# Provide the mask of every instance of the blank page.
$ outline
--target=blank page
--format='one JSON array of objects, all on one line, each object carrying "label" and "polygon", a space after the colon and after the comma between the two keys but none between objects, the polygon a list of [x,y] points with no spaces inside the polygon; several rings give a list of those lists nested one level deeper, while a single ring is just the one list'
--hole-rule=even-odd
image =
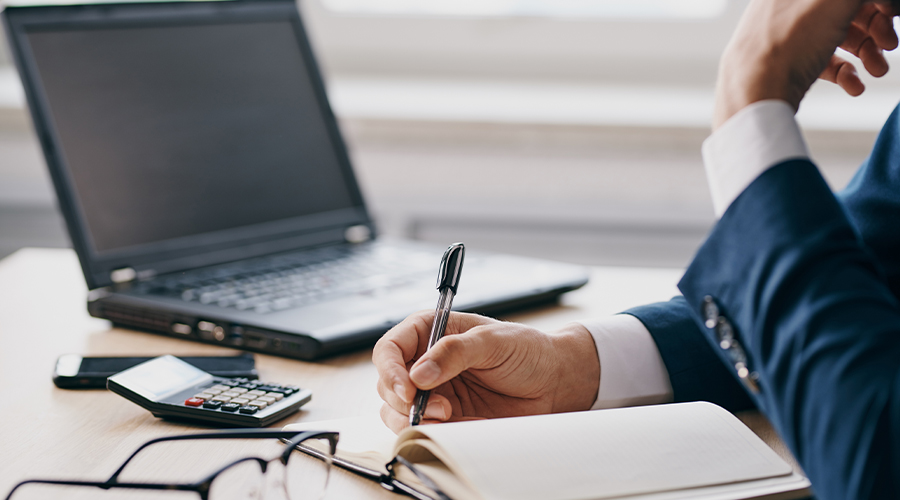
[{"label": "blank page", "polygon": [[428,437],[453,460],[446,464],[487,499],[552,500],[600,499],[739,482],[790,475],[792,468],[735,417],[720,407],[709,403],[677,404],[420,426],[402,431],[399,441]]}]

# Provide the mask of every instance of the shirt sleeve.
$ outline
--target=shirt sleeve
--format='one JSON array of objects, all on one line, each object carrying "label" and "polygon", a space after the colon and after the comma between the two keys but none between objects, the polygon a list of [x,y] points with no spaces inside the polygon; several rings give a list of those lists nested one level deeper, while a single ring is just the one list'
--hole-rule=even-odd
[{"label": "shirt sleeve", "polygon": [[783,100],[764,100],[752,104],[742,109],[728,120],[703,143],[702,153],[716,216],[721,217],[733,201],[761,174],[771,167],[791,159],[809,159],[809,154],[801,132],[794,116],[794,110]]},{"label": "shirt sleeve", "polygon": [[673,401],[673,391],[665,365],[650,333],[640,320],[628,314],[621,314],[600,319],[580,322],[591,334],[595,342],[600,360],[601,377],[597,399],[591,409],[597,409],[666,403]]}]

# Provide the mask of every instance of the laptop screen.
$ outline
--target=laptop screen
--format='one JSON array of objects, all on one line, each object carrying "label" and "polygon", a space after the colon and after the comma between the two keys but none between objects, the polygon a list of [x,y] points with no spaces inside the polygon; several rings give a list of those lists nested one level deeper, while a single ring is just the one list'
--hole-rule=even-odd
[{"label": "laptop screen", "polygon": [[184,21],[123,27],[86,26],[82,28],[45,26],[29,29],[26,35],[56,135],[60,156],[64,159],[95,251],[101,253],[202,234],[332,212],[360,205],[350,172],[341,165],[335,138],[329,132],[327,117],[317,95],[293,25],[287,20],[188,24]]}]

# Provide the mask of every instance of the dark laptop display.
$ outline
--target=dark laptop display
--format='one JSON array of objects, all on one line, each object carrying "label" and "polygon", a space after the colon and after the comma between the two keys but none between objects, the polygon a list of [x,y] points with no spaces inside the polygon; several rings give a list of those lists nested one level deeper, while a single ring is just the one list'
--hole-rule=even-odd
[{"label": "dark laptop display", "polygon": [[61,155],[68,168],[95,252],[102,255],[181,238],[318,214],[340,212],[362,206],[351,177],[343,169],[290,22],[231,23],[80,30],[38,29],[26,33],[61,147]]},{"label": "dark laptop display", "polygon": [[[365,208],[296,7],[292,0],[171,2],[6,8],[3,18],[35,124],[73,242],[92,293],[90,313],[122,324],[185,338],[309,359],[371,341],[408,313],[433,300],[426,283],[433,281],[442,249],[402,242],[386,243],[374,240],[374,228]],[[457,300],[460,308],[485,311],[552,298],[587,281],[583,269],[549,263],[486,255],[467,264],[466,284],[479,290]],[[540,270],[541,280],[524,279]]]}]

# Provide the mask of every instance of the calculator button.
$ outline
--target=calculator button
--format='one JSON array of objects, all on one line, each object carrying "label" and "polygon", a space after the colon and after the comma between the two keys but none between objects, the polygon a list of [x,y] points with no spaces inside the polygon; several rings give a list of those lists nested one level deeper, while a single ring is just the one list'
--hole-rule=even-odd
[{"label": "calculator button", "polygon": [[203,403],[203,408],[212,409],[216,409],[220,408],[223,404],[221,401],[205,401],[207,402]]},{"label": "calculator button", "polygon": [[221,410],[223,411],[230,412],[236,412],[240,407],[241,409],[241,405],[233,403],[226,403],[221,406]]},{"label": "calculator button", "polygon": [[256,406],[244,406],[239,409],[240,413],[245,414],[255,414],[259,409],[261,409]]},{"label": "calculator button", "polygon": [[235,398],[231,400],[231,402],[242,405],[242,406],[247,404],[251,400],[244,398]]},{"label": "calculator button", "polygon": [[228,392],[233,392],[239,394],[243,394],[249,391],[247,389],[239,387],[234,387]]},{"label": "calculator button", "polygon": [[215,397],[211,400],[215,401],[219,401],[225,403],[231,401],[232,398],[229,396],[220,395]]},{"label": "calculator button", "polygon": [[239,393],[232,391],[227,391],[222,393],[221,392],[220,396],[225,396],[233,398],[240,396],[240,393]]},{"label": "calculator button", "polygon": [[253,390],[257,389],[260,385],[261,384],[250,382],[249,383],[243,384],[238,387],[240,387],[249,390]]},{"label": "calculator button", "polygon": [[204,393],[197,394],[192,397],[202,399],[206,400],[209,400],[216,396],[214,394],[203,392]]},{"label": "calculator button", "polygon": [[204,393],[215,395],[221,394],[224,390],[212,388],[204,389]]},{"label": "calculator button", "polygon": [[268,405],[268,403],[264,401],[261,401],[258,399],[248,403],[248,406],[254,406],[259,408],[260,410],[266,408]]},{"label": "calculator button", "polygon": [[208,388],[212,390],[217,390],[221,392],[225,391],[230,389],[230,387],[225,385],[221,385],[221,384]]},{"label": "calculator button", "polygon": [[266,394],[266,392],[261,390],[252,390],[248,392],[247,391],[246,396],[262,396]]},{"label": "calculator button", "polygon": [[261,401],[266,403],[270,405],[274,403],[277,400],[273,397],[267,396],[262,396],[258,398],[257,397],[256,401]]},{"label": "calculator button", "polygon": [[201,406],[204,402],[204,400],[199,398],[194,397],[186,400],[184,403],[187,406],[193,407],[197,407]]},{"label": "calculator button", "polygon": [[269,397],[274,399],[274,401],[279,401],[283,399],[284,395],[280,393],[274,392],[270,392],[265,395],[265,397]]}]

